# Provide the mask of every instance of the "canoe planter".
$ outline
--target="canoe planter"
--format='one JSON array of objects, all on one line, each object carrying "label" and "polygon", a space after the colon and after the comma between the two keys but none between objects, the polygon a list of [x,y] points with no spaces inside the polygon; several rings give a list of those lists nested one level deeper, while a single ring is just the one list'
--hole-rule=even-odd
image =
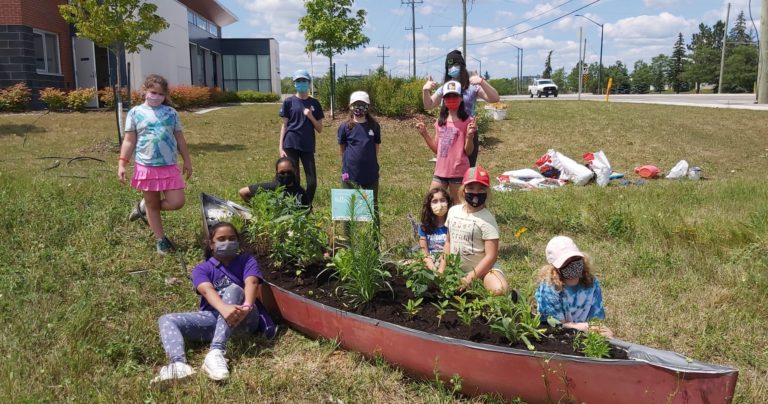
[{"label": "canoe planter", "polygon": [[478,343],[431,334],[337,309],[308,299],[265,281],[262,291],[262,302],[294,329],[311,337],[335,340],[344,348],[371,357],[381,357],[416,378],[433,379],[436,373],[446,382],[455,374],[461,378],[462,393],[469,395],[496,394],[510,400],[520,398],[529,403],[563,402],[588,403],[731,403],[738,375],[736,369],[698,362],[678,354],[613,339],[612,344],[627,351],[629,360],[593,359],[569,355],[529,351]]}]

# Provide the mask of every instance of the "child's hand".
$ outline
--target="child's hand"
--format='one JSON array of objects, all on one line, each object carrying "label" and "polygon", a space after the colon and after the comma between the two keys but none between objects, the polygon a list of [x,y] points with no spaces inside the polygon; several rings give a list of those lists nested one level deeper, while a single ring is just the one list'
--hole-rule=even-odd
[{"label": "child's hand", "polygon": [[434,82],[431,75],[429,76],[428,76],[427,80],[423,87],[423,90],[427,90],[431,91],[435,89],[437,84],[436,84],[435,80]]},{"label": "child's hand", "polygon": [[220,313],[230,327],[234,327],[238,325],[245,317],[248,313],[240,308],[240,306],[236,305],[226,304],[223,309]]},{"label": "child's hand", "polygon": [[471,138],[475,136],[477,132],[477,125],[475,121],[473,119],[469,124],[467,128],[467,136]]},{"label": "child's hand", "polygon": [[482,83],[484,79],[480,76],[479,76],[477,72],[473,72],[473,74],[469,79],[470,84],[477,85],[481,84]]},{"label": "child's hand", "polygon": [[424,136],[427,135],[426,127],[424,123],[425,122],[418,120],[415,126],[417,130],[420,134]]},{"label": "child's hand", "polygon": [[121,183],[125,184],[127,179],[126,172],[126,167],[122,165],[119,165],[118,170],[118,177]]},{"label": "child's hand", "polygon": [[282,148],[279,149],[279,154],[280,158],[287,157],[288,157],[288,156],[284,149]]},{"label": "child's hand", "polygon": [[311,109],[307,108],[304,108],[303,113],[305,116],[309,117],[312,112]]},{"label": "child's hand", "polygon": [[185,175],[186,181],[187,179],[188,181],[192,174],[192,167],[191,163],[185,161],[183,165],[183,172]]}]

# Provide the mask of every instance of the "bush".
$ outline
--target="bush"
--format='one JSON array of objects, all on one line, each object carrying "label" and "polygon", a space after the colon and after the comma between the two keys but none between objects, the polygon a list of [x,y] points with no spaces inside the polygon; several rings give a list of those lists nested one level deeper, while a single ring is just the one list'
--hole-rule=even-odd
[{"label": "bush", "polygon": [[39,100],[46,104],[47,108],[51,111],[59,111],[63,110],[66,106],[67,102],[67,97],[66,93],[62,90],[55,88],[48,87],[39,91]]},{"label": "bush", "polygon": [[258,103],[263,102],[276,102],[280,100],[280,96],[278,94],[272,93],[259,92],[254,90],[244,90],[236,92],[237,99],[241,102],[254,102]]},{"label": "bush", "polygon": [[201,107],[210,105],[211,99],[210,89],[208,87],[200,86],[191,86],[184,85],[180,86],[175,86],[170,88],[170,93],[169,95],[171,103],[176,107],[182,109],[196,107]]},{"label": "bush", "polygon": [[0,111],[10,111],[15,112],[24,111],[31,98],[31,92],[25,83],[21,82],[0,90]]},{"label": "bush", "polygon": [[[106,108],[110,109],[114,109],[114,93],[111,87],[105,87],[98,91],[100,101],[104,103]],[[137,90],[131,91],[131,105],[135,106],[140,104],[144,102],[143,93]],[[121,99],[125,102],[128,98],[128,91],[126,87],[121,88]]]},{"label": "bush", "polygon": [[[341,78],[337,80],[336,89],[336,110],[347,110],[350,93],[357,91],[366,91],[371,99],[371,107],[373,112],[380,115],[392,117],[402,117],[419,112],[423,112],[422,91],[423,79],[417,79],[391,78],[384,74],[378,73],[361,79],[353,78]],[[317,97],[325,109],[330,107],[330,82],[327,78],[318,84],[319,91]]]},{"label": "bush", "polygon": [[75,111],[83,111],[87,105],[92,99],[96,92],[96,88],[80,88],[82,89],[71,90],[67,96],[67,106],[71,109]]}]

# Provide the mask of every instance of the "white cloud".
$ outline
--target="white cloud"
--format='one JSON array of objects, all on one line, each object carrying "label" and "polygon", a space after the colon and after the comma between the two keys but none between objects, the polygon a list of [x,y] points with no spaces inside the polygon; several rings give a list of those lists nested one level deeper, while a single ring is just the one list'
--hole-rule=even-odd
[{"label": "white cloud", "polygon": [[644,5],[647,7],[652,7],[659,8],[666,7],[670,6],[679,2],[679,0],[643,0]]},{"label": "white cloud", "polygon": [[649,40],[674,37],[680,32],[685,35],[696,30],[698,22],[694,20],[676,16],[666,12],[656,15],[644,15],[622,19],[614,23],[609,23],[605,24],[605,37],[617,42],[634,39],[638,39]]}]

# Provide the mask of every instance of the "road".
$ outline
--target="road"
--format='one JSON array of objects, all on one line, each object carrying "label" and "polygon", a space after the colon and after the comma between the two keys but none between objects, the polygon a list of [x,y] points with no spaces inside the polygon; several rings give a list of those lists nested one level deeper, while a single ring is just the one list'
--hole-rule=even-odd
[{"label": "road", "polygon": [[[610,95],[609,102],[647,103],[653,104],[721,108],[761,110],[768,111],[768,104],[755,104],[755,94],[635,94],[633,95]],[[501,96],[502,101],[524,101],[551,102],[557,100],[568,100],[572,101],[578,99],[577,94],[561,94],[557,98],[551,97],[531,98],[527,95],[511,96]],[[582,94],[580,100],[605,102],[605,96],[587,94]]]}]

